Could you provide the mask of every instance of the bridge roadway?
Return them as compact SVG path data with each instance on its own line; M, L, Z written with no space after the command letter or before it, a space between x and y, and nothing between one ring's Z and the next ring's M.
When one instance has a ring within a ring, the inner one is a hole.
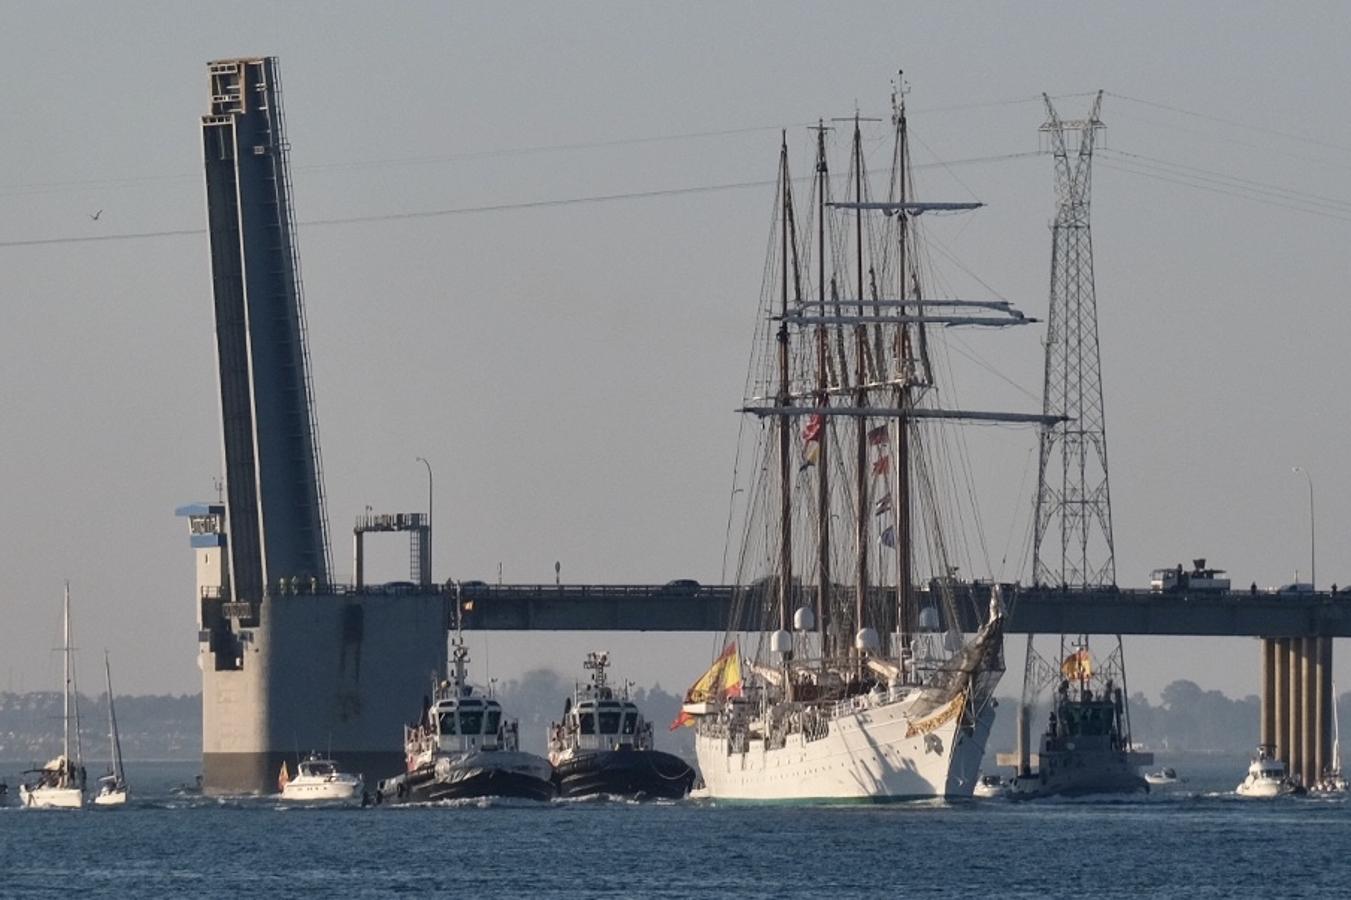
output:
M1170 636L1351 637L1351 592L1290 594L1267 592L1157 592L1135 589L1081 591L1005 586L1009 633L1060 634L1117 634ZM630 585L502 585L464 584L465 628L474 630L643 631L723 632L727 627L733 588L726 586ZM737 630L756 630L752 621L741 621ZM975 619L963 622L963 630L975 630ZM985 587L977 586L983 610ZM976 604L960 603L960 608L975 609ZM929 592L920 591L921 603Z

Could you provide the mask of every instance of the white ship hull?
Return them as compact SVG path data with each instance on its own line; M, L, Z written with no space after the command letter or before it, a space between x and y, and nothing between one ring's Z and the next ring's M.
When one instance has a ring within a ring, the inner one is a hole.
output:
M290 802L345 804L357 806L362 805L364 794L364 781L358 777L346 776L342 778L331 780L298 778L286 784L281 792L282 800Z
M84 806L84 795L82 790L78 788L40 787L30 789L25 786L20 786L19 793L22 806L26 808L79 809Z
M96 794L92 802L95 806L106 807L125 806L128 800L128 793L126 789L115 789Z
M800 732L788 735L783 747L765 750L764 741L750 740L745 751L729 753L727 739L714 733L702 733L696 737L697 758L708 798L744 801L857 801L880 802L914 799L959 799L972 797L979 774L994 710L986 705L970 730L961 728L964 717L956 714L934 728L917 733L907 713L917 701L906 699L845 714L832 719L828 735L808 742Z
M1263 799L1268 799L1293 794L1297 791L1294 784L1286 780L1266 779L1251 779L1241 783L1236 789L1236 794L1241 797Z

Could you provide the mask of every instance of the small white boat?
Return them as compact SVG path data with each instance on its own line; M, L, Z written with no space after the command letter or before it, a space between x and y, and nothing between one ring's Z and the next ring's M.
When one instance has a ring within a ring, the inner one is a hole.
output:
M64 648L63 753L39 769L28 772L36 776L31 782L20 784L19 791L21 805L26 808L79 809L84 807L86 779L86 773L82 760L78 711L78 700L72 663L73 649L71 638L69 583L66 583L64 604ZM72 736L74 745L72 753Z
M982 799L992 799L1006 797L1009 787L1000 775L982 775L977 782L973 790L974 797Z
M282 799L288 801L341 804L348 805L362 805L365 797L364 780L362 775L342 772L334 761L311 754L297 764L297 774L292 779L284 762L279 777L279 786Z
M1181 783L1183 779L1179 778L1175 770L1170 767L1164 767L1154 772L1149 772L1144 775L1145 780L1152 786L1163 786Z
M1284 763L1272 755L1269 747L1258 747L1258 755L1251 763L1244 781L1237 786L1236 792L1240 797L1255 798L1271 798L1302 793L1303 789L1298 782L1287 776Z
M98 790L92 801L95 806L102 807L110 807L123 806L127 803L128 791L126 784L110 774L100 778L98 782Z
M111 807L122 806L127 803L129 793L124 770L117 726L108 655L105 650L105 668L109 713L109 733L111 761L109 773L98 780L98 791L93 800L93 805L101 807Z

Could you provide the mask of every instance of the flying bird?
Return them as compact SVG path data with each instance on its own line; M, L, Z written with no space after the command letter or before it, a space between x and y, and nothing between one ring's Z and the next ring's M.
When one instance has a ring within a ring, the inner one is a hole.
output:
M103 209L99 209L96 213L88 215L92 221L99 221L103 211Z

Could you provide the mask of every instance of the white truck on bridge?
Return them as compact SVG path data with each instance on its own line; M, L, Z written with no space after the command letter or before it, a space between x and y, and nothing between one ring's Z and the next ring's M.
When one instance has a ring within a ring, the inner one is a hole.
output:
M1173 568L1156 569L1151 574L1150 588L1153 592L1178 592L1195 591L1218 592L1229 591L1231 586L1230 579L1224 576L1225 570L1206 568L1204 558L1193 559L1193 569L1189 572L1184 570L1181 564Z

